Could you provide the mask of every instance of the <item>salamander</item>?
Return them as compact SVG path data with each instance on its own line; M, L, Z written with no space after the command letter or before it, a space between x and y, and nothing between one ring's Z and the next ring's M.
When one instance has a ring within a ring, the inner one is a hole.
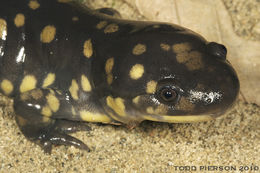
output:
M72 132L88 129L85 122L89 122L122 125L129 127L134 127L144 120L173 123L190 123L211 120L226 112L234 104L239 92L239 80L234 69L226 58L227 50L224 45L214 42L208 42L200 35L186 28L169 23L125 20L120 18L119 13L112 9L105 9L93 10L68 0L1 0L0 13L0 91L5 95L14 99L15 119L22 133L30 140L41 146L45 152L50 153L53 145L71 145L81 149L89 150L88 146L78 139L68 135Z

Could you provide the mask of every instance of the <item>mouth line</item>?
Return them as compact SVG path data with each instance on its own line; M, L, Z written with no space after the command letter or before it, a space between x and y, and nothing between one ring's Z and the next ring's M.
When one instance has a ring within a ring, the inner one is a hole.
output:
M202 122L209 121L214 119L214 116L210 115L182 115L177 116L161 115L145 115L144 118L146 120L161 122L176 123L187 123Z

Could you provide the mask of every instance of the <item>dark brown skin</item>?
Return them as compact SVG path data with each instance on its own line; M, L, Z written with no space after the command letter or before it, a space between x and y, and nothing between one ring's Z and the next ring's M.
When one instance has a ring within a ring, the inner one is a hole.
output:
M55 0L2 0L0 8L0 88L2 93L14 99L14 106L17 122L21 130L26 137L43 147L44 151L50 153L53 145L72 145L81 149L90 150L84 143L72 137L68 133L89 129L81 122L98 122L112 124L123 124L133 127L146 120L174 123L206 121L225 113L234 103L239 91L239 83L236 73L226 58L227 50L223 45L213 42L208 42L201 36L185 28L165 23L130 21L119 19L120 15L115 10L109 9L102 9L94 11L74 3L62 3Z

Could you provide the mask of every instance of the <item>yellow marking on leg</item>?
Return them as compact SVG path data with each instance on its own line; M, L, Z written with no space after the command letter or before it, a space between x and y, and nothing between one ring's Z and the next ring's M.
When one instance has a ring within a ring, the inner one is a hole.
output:
M165 51L169 51L171 47L170 46L170 45L163 43L160 44L161 49Z
M80 111L80 116L83 121L90 122L98 122L107 123L111 122L111 120L107 115L98 113L94 113L87 111Z
M113 80L113 76L112 71L114 64L114 58L110 58L108 59L107 59L105 67L105 69L107 76L107 82L110 86L112 84Z
M49 107L53 112L57 112L59 110L60 104L60 103L56 96L50 93L51 94L49 94L46 96L47 102L49 106Z
M108 24L107 21L103 21L99 22L96 26L96 28L100 30L101 29L102 29Z
M20 87L20 92L22 93L36 88L37 81L35 77L32 75L26 75L23 79L21 84Z
M52 116L52 112L50 108L48 107L50 106L44 106L42 109L41 114L47 117L51 117Z
M4 79L1 83L1 88L5 95L8 95L12 93L14 87L13 86L12 82L6 79Z
M45 43L49 43L54 40L56 33L56 29L55 27L51 25L46 25L48 26L45 26L40 35L40 38L41 42Z
M54 73L49 73L45 79L44 79L42 87L45 88L51 85L52 85L55 80L56 76Z
M150 80L147 84L146 89L146 93L150 94L154 94L156 92L157 82L153 80L151 82Z
M104 33L107 34L117 32L119 30L119 26L116 24L109 24L109 26L108 24L104 30Z
M133 49L132 53L135 55L140 55L144 53L145 51L146 53L146 45L142 44L137 44Z
M6 40L7 34L7 24L5 20L1 18L0 19L0 39L5 40ZM1 52L0 52L1 55L3 53Z
M73 99L76 100L78 100L79 99L78 94L79 87L75 79L73 79L70 87L69 90Z
M136 96L136 97L132 99L132 101L134 104L138 104L140 100L140 96Z
M106 100L108 106L113 110L120 116L126 116L125 110L125 106L124 101L123 99L118 97L119 98L115 98L115 99L110 96L108 96Z
M88 92L89 92L93 89L92 88L88 79L85 75L82 75L81 78L81 84L83 91Z
M33 99L38 100L43 97L43 93L42 90L38 89L34 90L32 90L30 94L31 95ZM24 94L25 95L28 93Z
M20 27L24 26L25 22L25 16L23 14L19 13L20 14L17 14L14 20L14 25L15 23L16 27Z
M35 10L39 8L40 6L40 5L37 0L30 0L29 4L27 5L33 10Z
M136 80L142 77L144 72L144 66L140 64L135 64L137 65L134 65L131 69L129 74L131 78L132 79Z
M154 114L154 110L153 107L147 107L146 110L146 112L150 114Z
M85 57L90 58L91 58L91 57L93 54L93 47L91 39L88 39L88 40L84 42L83 51L83 52L85 56Z

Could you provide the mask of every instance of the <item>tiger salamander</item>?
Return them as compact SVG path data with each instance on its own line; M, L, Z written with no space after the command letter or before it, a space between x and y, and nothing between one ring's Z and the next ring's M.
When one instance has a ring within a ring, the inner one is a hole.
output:
M24 135L41 146L45 152L50 152L53 145L72 145L81 149L90 150L83 142L69 135L70 132L84 129L81 122L97 122L111 124L120 124L134 127L145 120L173 123L186 123L210 120L222 114L232 106L236 99L239 91L239 81L236 73L226 58L227 51L224 46L215 42L208 42L201 36L185 28L176 25L165 23L122 20L116 10L108 9L93 10L68 0L1 0L0 11L0 91L5 95L13 98L17 124Z

